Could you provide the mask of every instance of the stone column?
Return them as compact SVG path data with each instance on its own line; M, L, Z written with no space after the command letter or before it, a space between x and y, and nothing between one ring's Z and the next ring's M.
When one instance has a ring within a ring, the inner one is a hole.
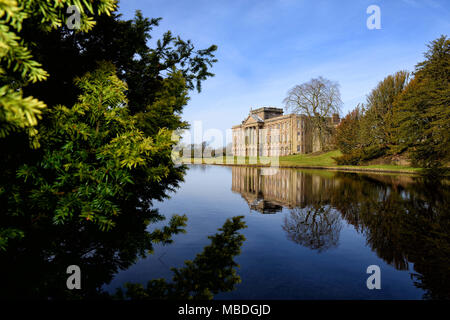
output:
M256 156L259 156L259 146L260 148L259 143L260 143L259 138L259 127L258 124L255 128L256 140Z

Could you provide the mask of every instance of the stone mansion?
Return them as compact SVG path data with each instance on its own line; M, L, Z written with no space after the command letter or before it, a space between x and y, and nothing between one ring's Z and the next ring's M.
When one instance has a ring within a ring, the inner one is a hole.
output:
M320 143L317 135L313 129L310 119L305 115L291 114L283 115L283 109L272 107L262 107L251 111L246 119L240 124L232 127L232 152L234 156L273 156L310 153L320 151ZM340 121L339 115L335 114L328 118L328 122L334 127L338 125Z

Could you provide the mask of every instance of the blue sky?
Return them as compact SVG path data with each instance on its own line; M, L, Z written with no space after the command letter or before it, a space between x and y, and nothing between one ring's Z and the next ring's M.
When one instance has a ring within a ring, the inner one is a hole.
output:
M386 76L400 70L413 70L416 63L422 60L427 43L443 34L450 35L450 0L391 0L387 1L277 0L121 0L119 12L126 18L131 18L138 8L148 17L162 17L161 25L152 33L158 39L167 29L185 39L191 39L198 50L213 44L218 45L217 57L218 61L211 71L217 75L204 82L201 94L191 93L191 98L183 114L183 118L191 123L201 119L204 129L215 128L223 131L240 122L247 116L250 107L270 106L283 107L282 101L291 87L321 76L339 83L343 102L342 115L354 108L358 102L364 102L366 95ZM370 30L366 27L367 7L372 4L379 5L381 12L381 29Z

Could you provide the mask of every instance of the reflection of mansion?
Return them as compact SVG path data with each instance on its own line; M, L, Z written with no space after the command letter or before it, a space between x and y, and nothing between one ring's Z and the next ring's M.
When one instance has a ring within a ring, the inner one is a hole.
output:
M240 124L232 127L232 151L234 156L273 156L315 152L320 150L320 145L318 137L313 131L311 122L307 116L294 114L283 115L283 109L271 107L263 107L254 110L250 110L248 117ZM334 126L340 122L339 115L335 114L327 120Z
M332 186L338 183L335 179L327 179L317 175L312 175L301 171L288 169L261 168L241 166L232 167L232 191L240 194L248 204L251 209L264 213L275 213L281 211L283 207L289 208L304 207L315 202L322 202L329 199L330 194L324 190L329 190ZM264 170L277 170L270 174L264 174Z

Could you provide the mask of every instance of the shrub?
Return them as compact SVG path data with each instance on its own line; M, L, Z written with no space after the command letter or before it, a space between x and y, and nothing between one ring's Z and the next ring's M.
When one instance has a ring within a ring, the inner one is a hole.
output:
M386 154L387 148L383 146L375 145L370 146L355 150L350 153L343 155L339 157L332 157L338 165L360 165L364 162L369 161L373 159L378 158Z

